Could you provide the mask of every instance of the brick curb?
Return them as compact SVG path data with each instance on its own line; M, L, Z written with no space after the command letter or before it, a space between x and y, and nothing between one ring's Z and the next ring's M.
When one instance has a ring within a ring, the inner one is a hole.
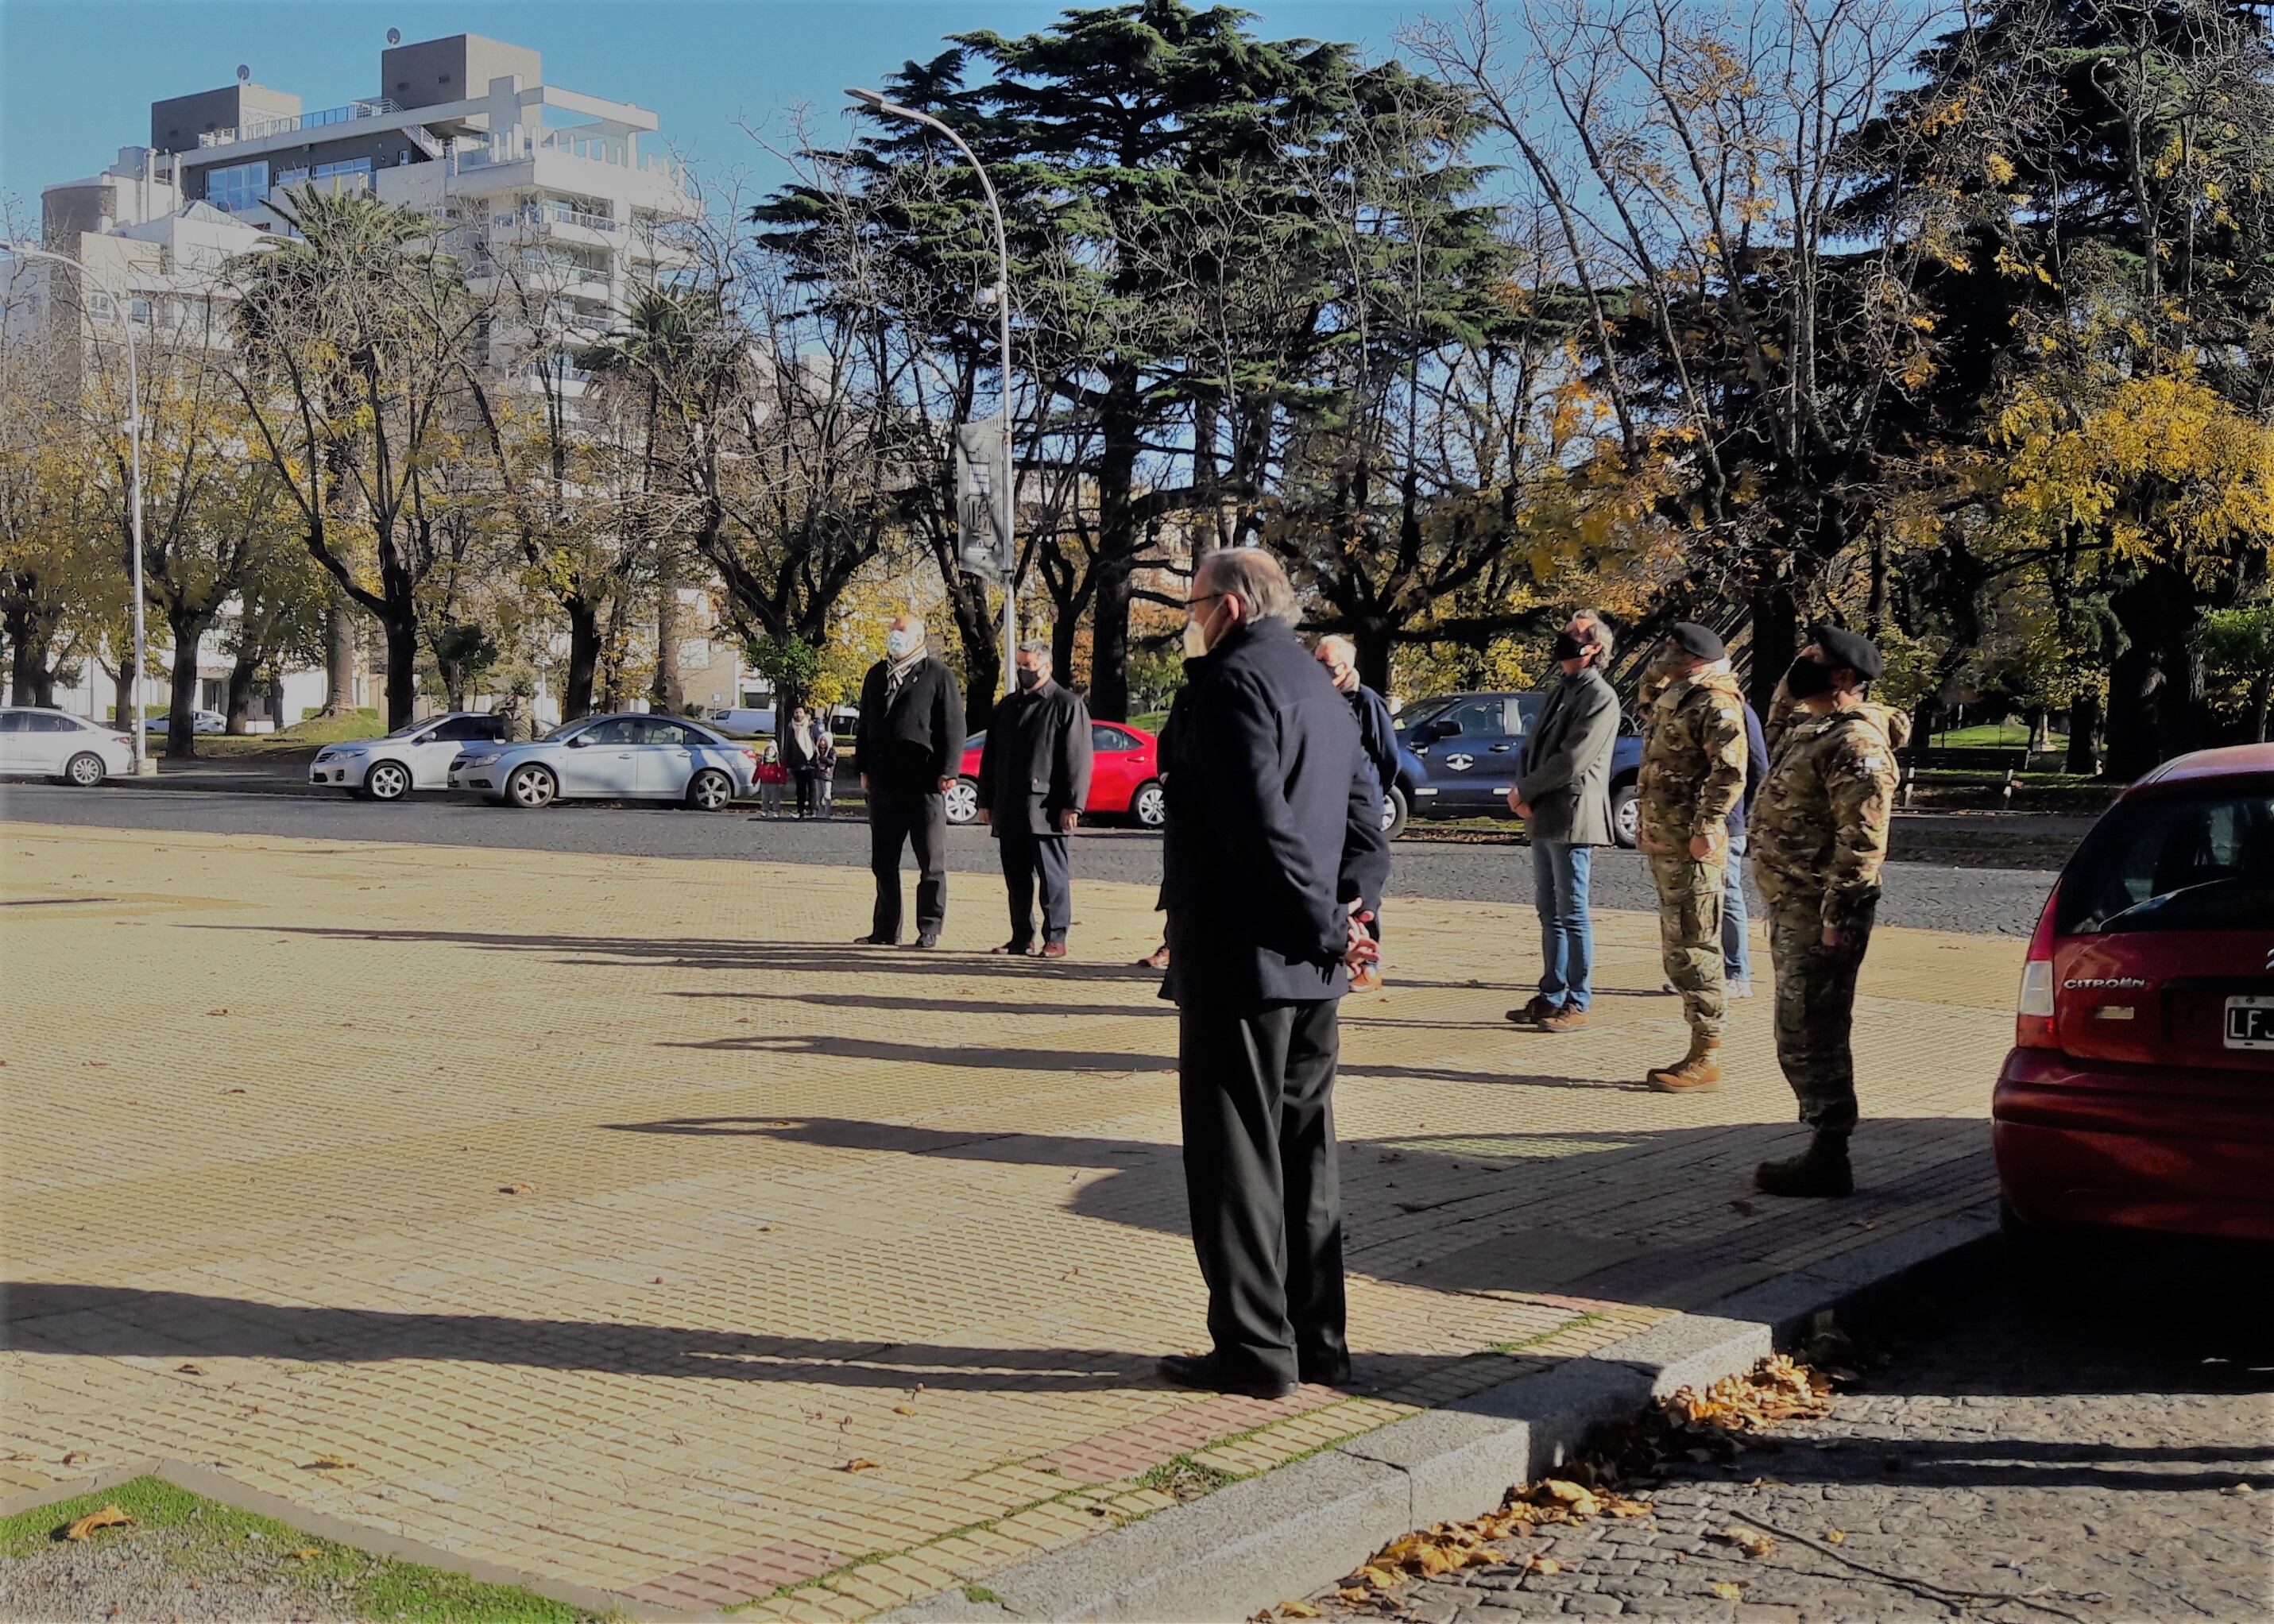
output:
M245 1513L274 1519L312 1536L373 1555L457 1574L480 1583L521 1589L598 1617L684 1619L698 1615L670 1613L618 1594L534 1575L353 1522L238 1483L213 1468L154 1457L138 1463L106 1469L82 1478L0 1498L0 1518L15 1516L45 1506L109 1490L140 1477L154 1477L181 1489Z
M1595 1427L1676 1390L1741 1372L1827 1315L1884 1290L1927 1265L1996 1237L1995 1210L1987 1204L1722 1298L1707 1312L1677 1314L1620 1342L1439 1409L1409 1417L1305 1459L984 1578L985 1602L951 1590L885 1614L885 1624L975 1620L1239 1620L1347 1573L1390 1538L1440 1521L1466 1520L1497 1507L1508 1487L1559 1466Z

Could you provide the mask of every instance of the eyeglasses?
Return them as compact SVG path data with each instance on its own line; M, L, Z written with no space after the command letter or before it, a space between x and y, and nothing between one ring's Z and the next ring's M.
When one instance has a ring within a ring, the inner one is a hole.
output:
M1191 598L1187 599L1186 606L1190 609L1208 602L1231 596L1231 593L1220 591Z

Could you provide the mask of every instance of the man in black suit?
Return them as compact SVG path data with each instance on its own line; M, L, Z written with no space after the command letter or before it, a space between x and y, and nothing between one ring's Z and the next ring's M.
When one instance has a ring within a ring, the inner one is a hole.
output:
M872 666L864 679L856 736L856 763L868 802L876 898L871 931L858 941L878 945L898 944L902 910L900 865L903 843L912 846L920 872L917 897L918 948L936 947L945 918L945 793L960 771L965 739L962 698L952 672L927 651L922 618L906 613L896 617L888 631L886 658Z
M1256 548L1209 553L1194 574L1186 632L1187 683L1163 743L1167 811L1163 891L1171 960L1162 995L1178 1003L1184 1158L1194 1244L1209 1296L1210 1354L1161 1359L1159 1373L1176 1384L1270 1398L1292 1395L1300 1380L1335 1384L1348 1378L1339 1196L1331 1100L1338 1047L1337 1007L1352 968L1374 959L1364 918L1378 902L1389 868L1376 789L1350 705L1291 629L1295 596L1277 560Z
M979 772L979 810L996 837L1008 891L1013 935L995 953L1025 955L1033 951L1035 894L1039 876L1043 906L1043 958L1064 959L1072 917L1067 837L1086 805L1092 776L1094 748L1088 713L1080 696L1051 680L1051 654L1047 643L1023 644L1015 655L1016 687L998 703L990 722Z

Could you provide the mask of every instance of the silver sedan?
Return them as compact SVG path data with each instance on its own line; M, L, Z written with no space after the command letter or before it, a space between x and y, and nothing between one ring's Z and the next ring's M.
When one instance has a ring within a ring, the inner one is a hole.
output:
M753 792L757 751L694 722L669 716L632 713L580 718L538 741L471 747L458 755L448 771L448 787L524 809L537 809L561 799L581 798L670 801L705 810L720 810Z

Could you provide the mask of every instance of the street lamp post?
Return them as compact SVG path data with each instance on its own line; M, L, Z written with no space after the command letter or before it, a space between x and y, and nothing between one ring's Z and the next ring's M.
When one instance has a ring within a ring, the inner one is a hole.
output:
M891 102L875 90L851 86L846 94L877 114L916 123L944 135L967 159L979 179L991 214L998 256L998 278L995 289L1002 369L1002 470L1006 488L1000 492L1005 542L1003 681L1005 693L1014 690L1017 642L1015 597L1015 466L1013 456L1012 394L1013 357L1009 292L1010 264L1005 221L991 179L972 149L952 127L930 114Z
M147 752L146 707L143 694L146 648L143 574L143 505L141 438L138 365L133 338L132 312L116 289L82 263L62 253L0 240L0 251L21 259L45 259L76 271L108 297L124 334L128 365L130 462L129 489L133 649L132 688L133 725L131 745L135 775L146 777L155 770Z

